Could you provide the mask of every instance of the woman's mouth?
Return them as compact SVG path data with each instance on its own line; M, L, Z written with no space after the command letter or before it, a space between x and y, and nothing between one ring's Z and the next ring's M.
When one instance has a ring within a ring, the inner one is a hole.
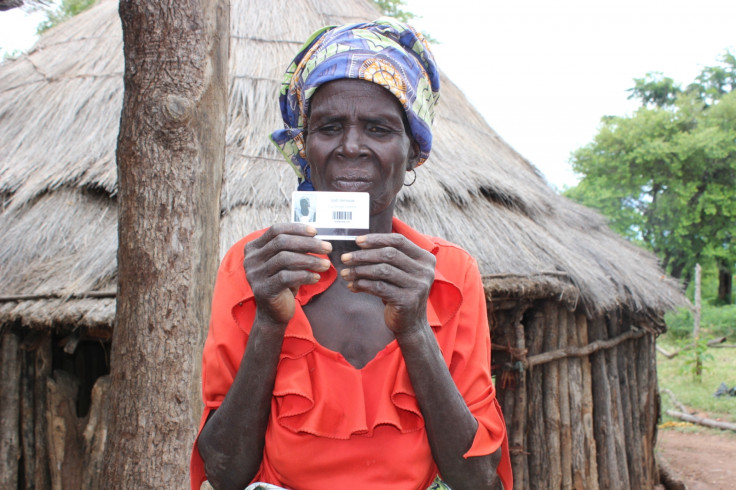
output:
M342 177L334 179L333 185L338 191L349 192L364 192L368 190L371 186L371 182L365 178L349 177Z

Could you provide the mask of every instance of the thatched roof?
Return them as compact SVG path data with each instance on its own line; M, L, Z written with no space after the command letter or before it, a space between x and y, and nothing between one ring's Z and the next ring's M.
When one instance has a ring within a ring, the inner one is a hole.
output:
M5 11L24 6L24 5L37 7L40 6L46 6L49 4L49 0L0 0L0 11Z
M98 6L45 33L31 53L0 65L0 194L3 204L0 220L0 310L0 324L15 321L30 325L68 324L93 327L113 324L116 277L116 175L114 155L122 96L123 55L121 30L116 0L103 0ZM397 215L423 232L441 236L462 245L477 258L489 293L496 297L547 296L583 306L590 315L625 305L637 315L656 318L683 299L676 284L662 274L654 257L614 235L600 216L555 194L531 164L509 147L486 123L456 87L444 77L434 147L429 161L417 170L417 183L401 192ZM232 20L226 174L223 182L221 247L223 251L245 234L286 217L287 198L295 186L295 176L267 139L270 132L279 126L277 91L282 71L305 38L317 27L378 17L368 0L232 0ZM85 297L92 291L99 297Z

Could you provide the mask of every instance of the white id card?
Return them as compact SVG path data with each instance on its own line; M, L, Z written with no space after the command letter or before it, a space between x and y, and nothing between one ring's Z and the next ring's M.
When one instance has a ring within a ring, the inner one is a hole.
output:
M291 222L310 224L317 229L317 237L324 240L353 240L358 236L369 233L370 205L369 194L365 192L333 192L297 191L292 193Z

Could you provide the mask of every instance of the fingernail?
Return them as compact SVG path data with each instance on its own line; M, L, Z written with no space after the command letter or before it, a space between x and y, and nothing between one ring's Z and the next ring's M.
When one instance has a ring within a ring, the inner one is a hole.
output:
M346 269L341 270L340 273L341 277L345 279L349 276L349 269L346 268Z
M331 265L330 261L326 259L322 259L321 262L322 269L325 270L329 269L330 265Z
M313 236L317 234L317 232L316 228L308 224L306 229L309 234Z
M320 275L316 273L314 273L312 278L312 282L315 283L317 283L320 279Z
M362 236L358 236L355 241L357 242L355 243L360 245L366 241L366 237L364 235Z
M323 241L322 243L322 247L325 252L326 253L330 253L332 250L333 249L331 243L326 241Z
M342 255L341 256L341 261L344 263L348 263L352 258L352 253L346 253Z

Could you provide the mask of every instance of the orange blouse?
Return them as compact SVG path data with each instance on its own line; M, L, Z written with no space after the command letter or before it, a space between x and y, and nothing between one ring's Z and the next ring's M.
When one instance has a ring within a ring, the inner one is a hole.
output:
M326 290L336 278L336 269L330 268L315 285L301 286L296 297L296 312L286 329L276 377L262 463L254 480L301 490L338 488L402 490L427 488L439 472L431 454L422 416L398 345L395 339L361 369L356 369L340 354L321 346L315 339L302 307L314 296ZM436 256L435 279L430 292L427 310L428 318L453 379L478 423L475 439L464 457L489 455L503 445L503 457L497 471L506 489L512 489L511 467L504 420L496 398L490 372L490 341L484 292L475 260L456 245L420 234L395 218L392 229ZM215 287L210 327L203 354L203 395L205 406L200 425L200 431L210 412L220 406L238 370L255 314L255 302L243 269L245 243L261 235L261 230L241 240L228 251L220 267ZM203 464L195 442L191 459L191 484L193 490L198 490L205 477Z

